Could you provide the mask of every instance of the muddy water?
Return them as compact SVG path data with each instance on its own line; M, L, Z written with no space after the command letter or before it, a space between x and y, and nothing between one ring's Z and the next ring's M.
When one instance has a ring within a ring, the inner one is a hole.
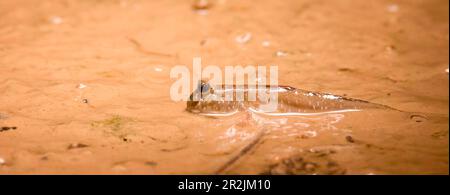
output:
M110 174L210 174L215 173L236 174L448 174L448 101L448 0L362 1L303 1L298 0L276 1L272 0L252 1L224 0L212 1L213 5L193 10L192 1L163 0L159 1L83 1L67 0L63 1L3 0L0 4L0 127L11 127L0 132L0 174L82 174L87 173ZM366 100L396 108L407 112L378 110L310 116L268 117L246 112L230 117L207 117L185 112L186 102L171 102L169 88L174 81L169 78L170 68L176 65L191 65L195 56L201 56L205 65L279 65L280 84L318 92L324 92ZM246 152L241 152L258 137L260 130L269 127L271 131L265 135ZM242 35L251 35L244 43Z

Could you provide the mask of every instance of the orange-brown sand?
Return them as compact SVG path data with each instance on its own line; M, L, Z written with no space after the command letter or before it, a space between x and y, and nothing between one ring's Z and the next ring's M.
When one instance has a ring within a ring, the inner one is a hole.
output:
M370 101L410 112L417 112L421 116L389 114L383 112L357 113L348 114L328 131L319 125L335 120L336 115L308 120L316 128L295 136L280 133L266 138L226 170L224 174L449 174L449 118L449 2L445 0L276 0L210 0L211 6L193 6L193 1L165 0L151 1L137 0L1 0L0 5L0 127L10 127L0 132L0 174L213 174L233 157L248 140L243 138L256 130L246 124L245 117L232 138L223 138L233 121L199 116L185 112L185 102L174 102L170 99L169 89L174 80L168 77L172 66L179 65L191 66L193 57L202 57L204 65L279 65L279 84L308 90L331 93ZM236 43L236 37L247 33L252 36L244 43Z

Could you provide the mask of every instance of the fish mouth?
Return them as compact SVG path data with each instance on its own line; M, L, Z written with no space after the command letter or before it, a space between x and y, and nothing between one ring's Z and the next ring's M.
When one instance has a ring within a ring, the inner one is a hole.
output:
M208 101L207 101L209 96L215 93L212 85L210 85L207 81L203 80L200 80L198 84L197 89L193 92L191 94L188 101L187 100L187 105L186 110L193 113L200 113L202 109L198 109L199 106L201 106L200 102L210 102Z
M195 93L194 91L190 96L187 102L186 111L191 112L195 112L196 109L195 108L199 105L199 101L194 101L194 97Z

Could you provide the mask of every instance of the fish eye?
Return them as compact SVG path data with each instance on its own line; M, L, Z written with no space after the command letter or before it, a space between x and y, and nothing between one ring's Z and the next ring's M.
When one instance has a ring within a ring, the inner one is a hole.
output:
M210 92L211 87L210 84L203 80L200 80L198 84L197 91L203 94L204 93L206 93Z
M209 92L210 86L209 84L203 83L202 82L201 86L200 90L201 88L201 93L205 93Z

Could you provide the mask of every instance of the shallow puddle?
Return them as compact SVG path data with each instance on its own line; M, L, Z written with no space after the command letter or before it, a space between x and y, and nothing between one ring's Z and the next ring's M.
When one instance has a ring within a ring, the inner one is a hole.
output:
M248 1L235 0L191 1L164 0L156 1L130 0L93 1L71 0L62 1L18 0L1 0L0 5L0 174L448 174L449 87L448 82L448 1L436 0L399 1L395 4L388 0L367 1L275 0ZM203 65L216 65L220 67L242 65L278 66L279 84L315 92L330 93L337 96L324 96L332 100L336 97L355 98L394 108L399 110L361 107L313 100L301 112L314 113L307 115L285 115L299 110L305 99L295 103L295 97L287 97L280 108L281 115L270 115L246 109L229 116L207 116L186 111L186 102L173 102L170 97L170 87L176 80L169 78L173 66L184 65L191 71L193 57L201 57ZM341 106L354 110L351 112L334 112ZM310 112L320 108L326 112Z

